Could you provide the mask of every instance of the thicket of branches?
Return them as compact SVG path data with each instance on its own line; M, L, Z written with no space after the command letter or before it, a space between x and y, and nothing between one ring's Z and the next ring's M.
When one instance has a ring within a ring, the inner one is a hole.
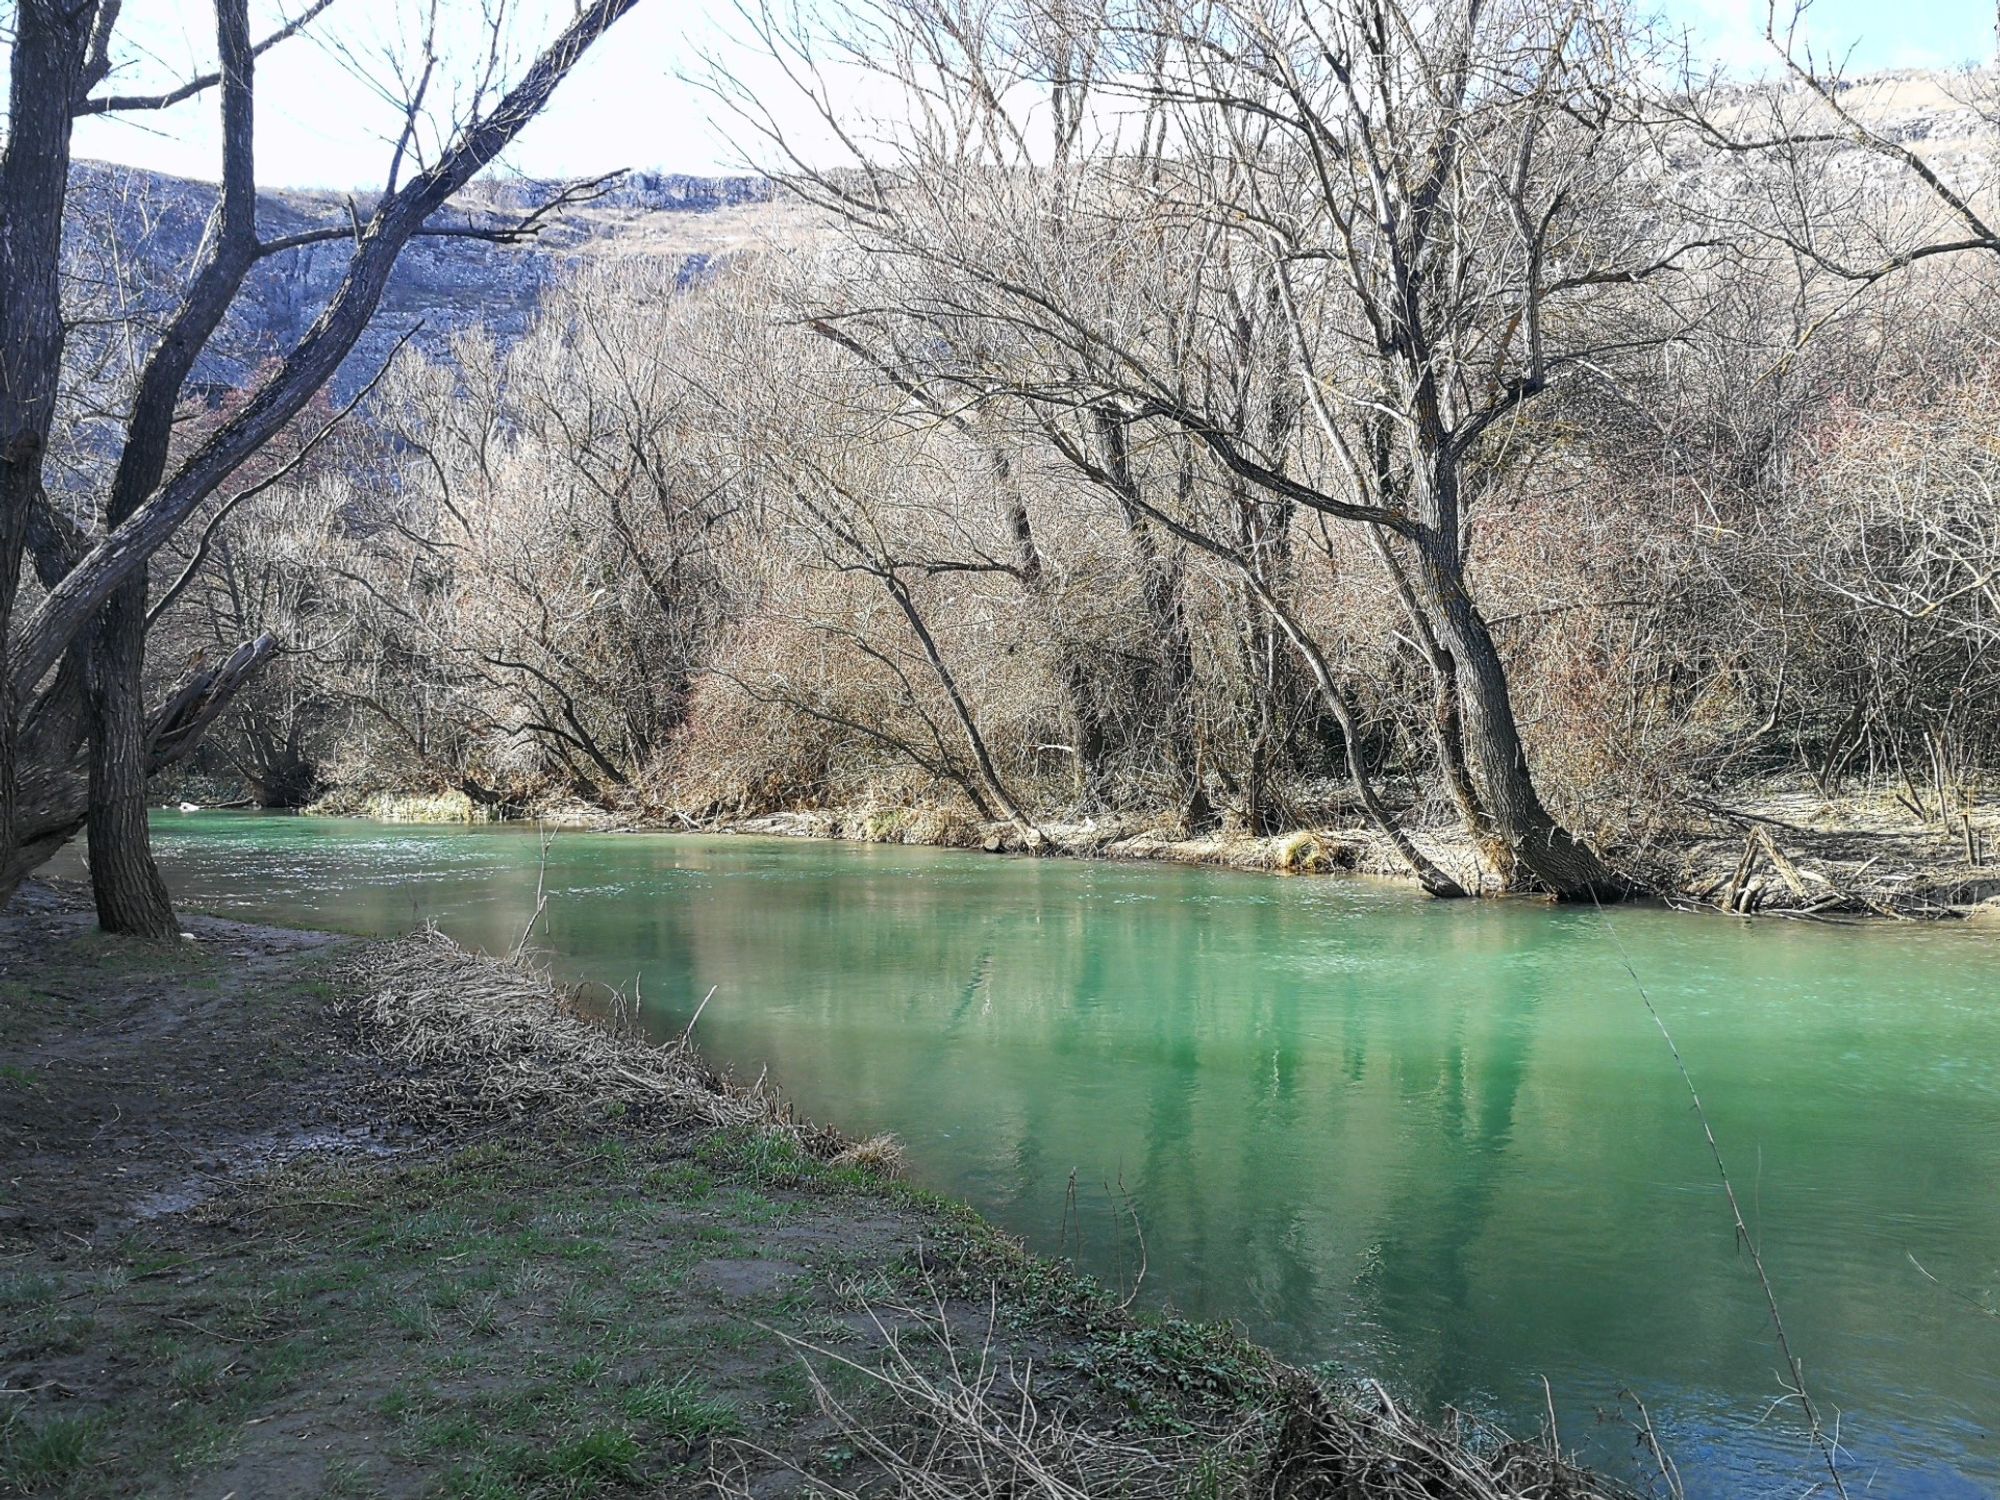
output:
M258 59L320 19L333 0L314 0L256 33L249 0L212 0L212 68L158 77L119 0L14 0L0 16L8 73L5 132L0 141L0 898L80 830L88 830L92 891L103 928L163 940L180 931L148 843L147 779L190 754L222 709L271 662L278 640L265 624L312 609L310 582L261 596L224 565L204 578L210 630L229 615L253 629L150 694L148 645L209 560L228 513L303 464L326 431L321 398L374 317L398 258L414 239L447 233L508 243L535 232L547 203L500 222L445 226L441 211L510 145L590 46L637 1L599 0L575 8L538 51L523 57L515 9L503 0L454 16L437 5L404 46L372 36L327 42L360 68L367 53L390 126L383 183L366 210L350 198L344 220L276 234L260 218L256 133ZM219 125L218 182L200 235L184 253L159 245L145 206L91 190L104 176L71 169L77 122L94 116L143 117L192 99L211 105ZM242 331L253 274L319 245L339 246L340 278L301 334L281 340L250 386L227 401L196 372ZM278 733L288 756L311 730L313 706L301 698ZM180 571L154 577L185 546Z
M795 807L919 808L1036 825L1123 813L1266 832L1359 815L1343 772L1344 734L1241 576L1122 506L1116 493L1049 453L1038 431L971 409L933 413L812 326L795 266L759 257L690 292L641 263L569 285L516 348L462 345L445 364L406 354L381 388L378 416L341 433L338 459L236 519L200 587L279 603L265 621L295 646L216 739L237 766L265 765L290 730L311 774L257 784L277 801L325 790L458 789L489 805L567 800L701 817ZM1905 286L1900 306L1832 325L1795 353L1793 321L1758 304L1710 322L1617 387L1592 387L1508 434L1513 451L1485 497L1471 571L1506 655L1529 751L1564 817L1614 848L1657 834L1738 781L1779 774L1826 790L1884 787L1955 815L2000 761L1994 411L2000 382L1979 288ZM1435 679L1370 539L1298 524L1279 571L1287 607L1335 670L1381 794L1417 827L1457 820L1434 748ZM1175 505L1193 504L1172 451L1134 456Z
M1510 883L1577 897L1623 892L1645 849L1743 780L1887 790L1938 824L1964 818L2000 759L2000 528L1991 417L2000 393L1983 153L1920 155L1781 35L1790 81L1735 91L1697 82L1609 0L1456 0L1412 10L1381 0L1233 0L1204 6L883 0L841 17L752 12L754 36L823 111L832 148L787 140L780 110L717 78L782 187L816 209L812 232L706 269L605 256L552 292L523 340L400 355L349 419L303 415L262 461L269 480L154 559L155 668L268 631L283 645L206 752L267 802L447 788L499 809L566 799L697 819L794 807L859 807L938 836L1006 822L1026 846L1081 820L1198 831L1371 823L1436 894ZM1438 856L1437 829L1460 832L1483 868ZM896 100L868 133L839 99ZM1963 76L1958 118L1982 121L1983 78Z

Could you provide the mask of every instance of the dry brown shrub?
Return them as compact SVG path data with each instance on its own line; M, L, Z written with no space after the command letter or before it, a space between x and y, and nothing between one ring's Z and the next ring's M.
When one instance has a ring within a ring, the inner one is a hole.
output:
M747 1128L781 1135L815 1157L893 1170L899 1156L888 1137L851 1143L834 1130L804 1122L762 1077L745 1086L707 1068L686 1035L673 1044L656 1045L582 1014L576 998L525 965L464 951L433 928L396 941L368 948L347 967L353 995L347 1006L368 1045L398 1070L388 1086L399 1104L416 1118L456 1126L527 1117L551 1123L596 1123L614 1116L705 1128Z
M860 1479L793 1470L810 1492L835 1500L890 1496L905 1500L1178 1500L1200 1495L1208 1500L1625 1500L1628 1492L1580 1468L1546 1438L1517 1441L1476 1420L1454 1415L1441 1425L1423 1422L1373 1382L1336 1392L1304 1372L1273 1364L1242 1392L1242 1408L1204 1429L1173 1436L1113 1429L1068 1398L1046 1396L1033 1361L999 1349L993 1310L976 1338L963 1334L934 1287L930 1299L866 1305L882 1352L872 1364L793 1339L821 1412L859 1460ZM748 1443L737 1445L738 1472L717 1477L716 1488L728 1500L748 1500L752 1460L792 1467L777 1456ZM1672 1490L1671 1464L1661 1468Z

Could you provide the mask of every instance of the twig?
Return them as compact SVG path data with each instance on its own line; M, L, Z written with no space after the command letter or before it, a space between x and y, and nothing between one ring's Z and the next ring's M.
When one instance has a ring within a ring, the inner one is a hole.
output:
M553 841L554 831L544 826L542 820L537 819L537 829L540 845L535 909L510 955L511 961L519 962L537 924L544 918L547 908L546 878L549 851Z
M699 1004L676 1045L681 1048L689 1047L696 1026L707 1006L720 986L712 986Z
M1797 1398L1814 1444L1822 1456L1836 1494L1847 1500L1847 1493L1838 1465L1837 1442L1827 1434L1806 1385L1802 1363L1792 1348L1773 1287L1756 1242L1746 1222L1715 1135L1691 1075L1666 1024L1655 1007L1608 915L1592 896L1601 921L1641 999L1667 1045L1689 1096L1723 1187L1738 1243L1747 1251L1762 1289L1780 1353L1791 1374L1790 1394Z

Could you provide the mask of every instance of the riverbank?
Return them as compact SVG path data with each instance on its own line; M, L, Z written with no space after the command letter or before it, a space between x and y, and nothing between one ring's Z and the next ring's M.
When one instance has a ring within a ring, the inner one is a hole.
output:
M1692 911L1808 918L1968 919L2000 924L2000 808L1985 808L1955 829L1914 816L1896 798L1855 796L1827 799L1795 790L1765 789L1690 811L1684 825L1639 847L1609 850L1613 863L1666 903ZM1334 823L1266 837L1226 831L1189 837L1140 816L1109 816L1082 822L1041 824L1042 852L1067 857L1141 860L1302 875L1346 872L1416 885L1399 855L1378 829ZM932 845L1011 853L1028 851L1015 826L918 809L791 810L740 818L615 821L608 825ZM1422 851L1472 890L1496 891L1468 837L1457 827L1427 827L1411 835Z
M1224 1330L1138 1316L1062 1267L1030 1256L971 1214L892 1179L888 1149L800 1123L776 1096L713 1077L689 1047L659 1049L585 1021L534 975L421 938L386 944L190 917L191 941L164 951L97 936L72 899L31 886L0 922L0 1494L759 1495L868 1492L919 1466L946 1496L1010 1493L1038 1470L1084 1494L1554 1496L1607 1493L1533 1443L1424 1432L1378 1394L1328 1391Z
M1642 840L1606 844L1603 853L1650 895L1681 910L1812 919L1974 920L2000 926L2000 804L1985 802L1949 818L1921 817L1905 797L1891 793L1848 793L1829 797L1796 783L1743 785L1727 795L1685 806ZM1110 813L1089 819L1041 821L1033 844L1013 822L980 820L958 805L854 805L738 813L678 810L613 812L582 804L558 802L530 810L522 817L556 830L689 832L810 838L1092 859L1133 860L1299 875L1347 873L1417 885L1402 858L1381 831L1337 814L1273 836L1222 829L1191 835L1160 814ZM330 797L306 810L309 814L424 823L486 822L494 816L457 792L432 795L379 793ZM1412 828L1412 842L1470 891L1497 895L1500 886L1461 827L1453 824Z

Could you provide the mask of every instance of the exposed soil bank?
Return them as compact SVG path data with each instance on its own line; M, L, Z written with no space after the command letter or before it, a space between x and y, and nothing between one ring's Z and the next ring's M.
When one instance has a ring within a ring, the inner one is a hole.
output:
M711 1078L687 1049L661 1051L583 1025L531 975L421 939L386 945L191 917L191 940L167 950L99 937L74 901L31 886L0 921L0 1495L464 1496L892 1493L899 1473L921 1463L941 1494L1582 1496L1609 1492L1532 1444L1508 1445L1489 1434L1428 1435L1376 1396L1326 1391L1224 1330L1133 1316L1063 1268L1031 1257L969 1213L890 1180L872 1150L793 1122L778 1103Z

